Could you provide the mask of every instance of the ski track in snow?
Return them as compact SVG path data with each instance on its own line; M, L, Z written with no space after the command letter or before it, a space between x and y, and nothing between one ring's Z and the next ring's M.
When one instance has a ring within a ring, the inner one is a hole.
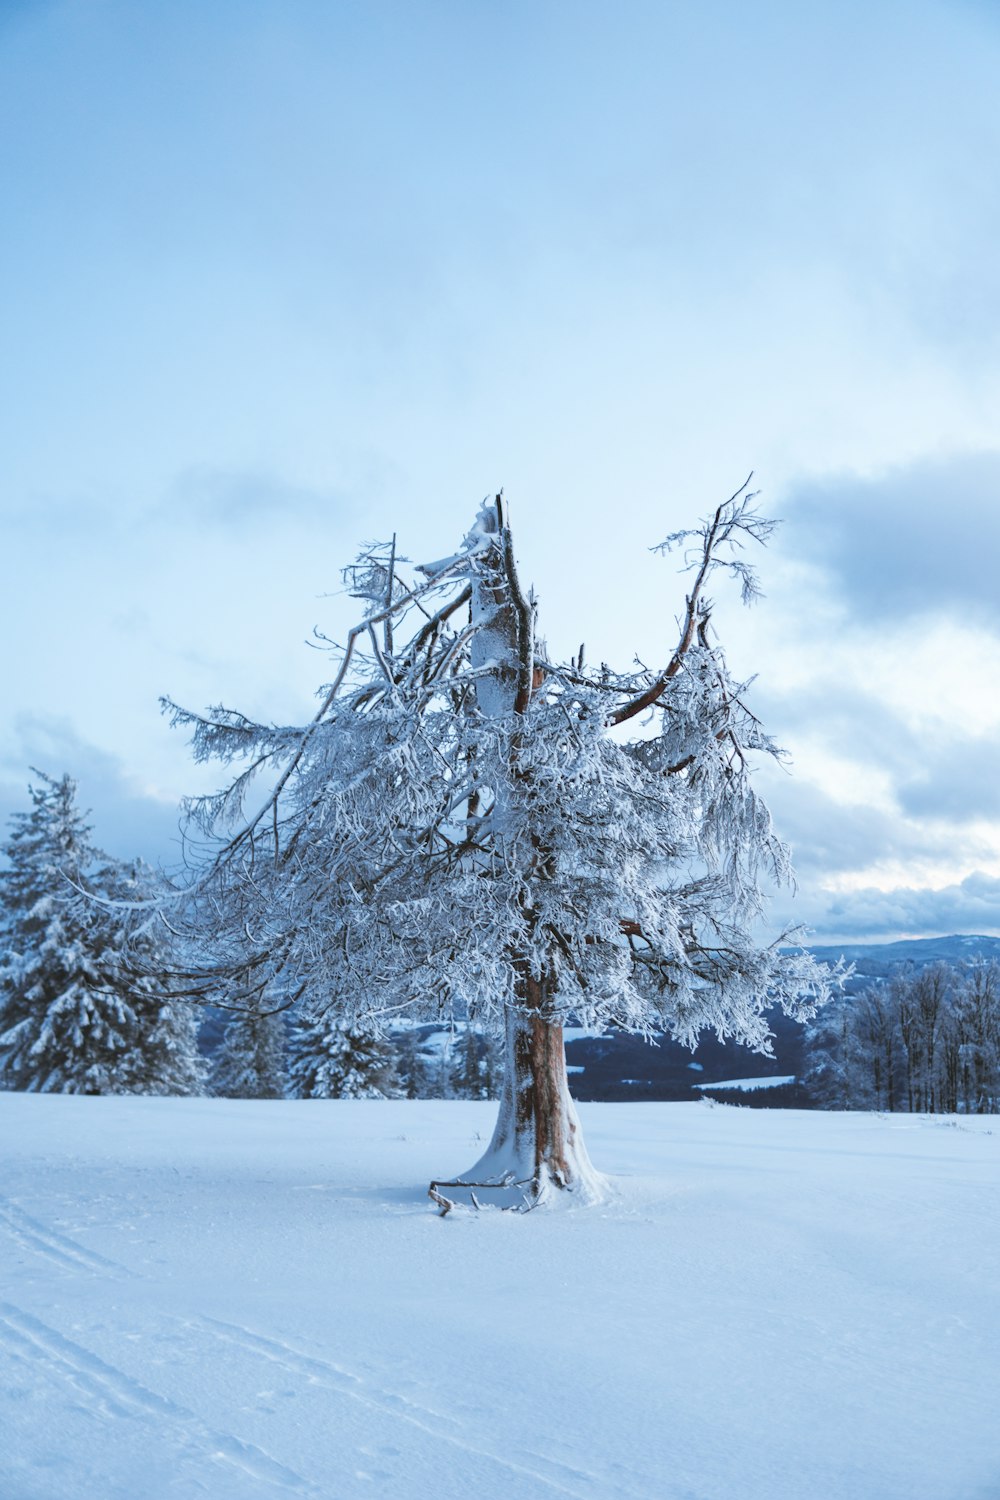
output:
M89 1250L76 1241L33 1218L11 1200L0 1195L0 1223L25 1247L68 1269L78 1272L132 1278L136 1274L120 1263Z
M84 1395L91 1411L101 1416L148 1419L171 1427L193 1457L227 1462L255 1479L302 1495L318 1497L326 1493L255 1446L230 1434L217 1431L190 1410L153 1391L16 1305L0 1300L0 1343L29 1365L37 1363ZM432 1410L398 1393L376 1386L344 1366L302 1352L280 1339L197 1312L187 1316L169 1315L182 1328L278 1365L287 1373L416 1428L435 1440L494 1464L518 1481L528 1480L576 1500L593 1500L596 1475L528 1451L523 1462L484 1446L452 1416ZM17 1204L0 1194L0 1224L25 1247L71 1272L143 1280L127 1266L90 1250L28 1214ZM619 1500L640 1500L633 1492L605 1479L599 1494Z
M84 1410L98 1416L152 1421L161 1431L165 1425L193 1459L227 1463L251 1478L286 1491L320 1500L325 1492L253 1444L213 1428L193 1412L149 1388L15 1304L0 1300L0 1345L27 1367L42 1367L62 1383L68 1383L85 1398ZM9 1199L0 1195L0 1222L21 1245L69 1271L116 1278L143 1279L122 1264L88 1249L69 1237L38 1221Z
M260 1449L230 1433L215 1430L191 1411L152 1390L19 1307L0 1300L0 1340L15 1354L26 1355L35 1363L74 1387L85 1400L84 1409L102 1417L132 1418L151 1422L159 1432L167 1427L192 1458L227 1463L252 1478L289 1492L321 1500L322 1490Z
M244 1351L270 1360L290 1374L304 1376L309 1383L316 1384L418 1428L437 1440L494 1463L520 1480L529 1479L578 1500L593 1500L595 1475L533 1453L525 1453L525 1463L482 1446L454 1418L433 1411L397 1393L371 1385L360 1376L339 1365L303 1353L287 1343L243 1327L203 1316L180 1320L188 1329L199 1329ZM601 1496L620 1496L624 1500L639 1500L630 1490L603 1485Z

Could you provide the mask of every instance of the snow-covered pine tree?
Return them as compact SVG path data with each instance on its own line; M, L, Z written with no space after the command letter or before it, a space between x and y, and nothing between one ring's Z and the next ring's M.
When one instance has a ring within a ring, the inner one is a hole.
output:
M296 1098L329 1099L373 1099L397 1097L402 1090L395 1071L392 1049L388 1042L360 1024L345 1025L333 1008L312 1016L293 1015L289 1030L289 1093Z
M600 1194L567 1085L562 1027L568 1018L647 1033L665 1031L692 1045L704 1028L767 1051L767 1006L805 1017L829 993L830 973L803 952L787 952L788 932L769 942L758 936L764 877L788 878L788 857L750 780L749 753L776 754L710 639L706 585L721 569L736 575L748 602L756 593L754 575L738 549L770 534L744 487L694 530L670 536L662 548L686 547L693 577L677 640L655 672L547 660L536 645L534 605L521 588L503 499L486 502L460 551L406 581L394 547L368 548L346 577L366 612L349 634L316 716L303 728L259 724L222 707L200 716L167 703L175 721L192 729L196 758L250 761L223 793L191 803L200 836L216 845L185 899L190 916L210 932L215 961L239 965L251 933L258 985L274 981L338 997L344 1024L386 1025L401 1012L438 1019L458 1013L505 1030L504 1073L498 1122L488 1153L456 1186L431 1185L444 1211L458 1197L531 1205L567 1191L587 1200ZM243 806L253 778L263 770L272 789L250 817ZM614 732L633 722L644 728L632 743Z
M491 1038L466 1023L459 1031L453 1043L450 1064L449 1093L452 1098L482 1100L496 1097L495 1049Z
M205 1093L208 1068L198 1048L199 1021L196 1010L186 1002L168 999L159 1001L154 995L150 1000L150 1023L144 1028L140 1052L142 1065L128 1092L156 1095L199 1095Z
M285 1097L287 1084L285 1020L281 1010L269 1010L262 1000L250 999L244 1009L235 1009L225 1029L210 1077L210 1091L214 1096L247 1099L277 1099Z
M37 771L38 784L29 786L33 809L12 815L13 830L4 850L10 865L0 873L0 901L5 911L5 950L0 961L0 1077L9 1089L101 1093L111 1091L117 1068L134 1044L135 1022L130 1007L117 996L109 995L100 962L105 944L96 912L80 912L75 906L67 877L78 878L99 859L84 818L76 806L76 784L68 775L57 781Z
M166 930L155 913L130 928L129 941L145 960L141 979L128 972L122 961L126 921L121 907L89 900L72 884L85 877L112 900L148 898L151 874L140 865L122 866L99 852L91 841L91 830L76 805L76 782L66 774L59 781L37 771L38 784L29 787L32 810L13 814L13 832L4 850L10 863L0 874L0 901L5 911L4 950L0 958L0 1080L5 1087L32 1091L90 1093L191 1093L199 1090L202 1075L189 1009L171 1005L162 992L156 972L170 966L162 935Z
M421 1046L418 1033L412 1027L393 1035L395 1049L395 1070L402 1096L409 1099L424 1099L432 1096L432 1073L429 1058Z
M143 924L132 923L121 903L150 902L160 883L152 869L138 858L130 864L107 861L96 879L105 896L101 920L109 931L108 951L116 961L110 976L126 996L137 1018L137 1039L127 1067L122 1069L122 1091L154 1095L197 1095L205 1092L207 1068L198 1048L199 1008L181 999L171 997L164 986L177 961L170 933L158 911L152 910Z

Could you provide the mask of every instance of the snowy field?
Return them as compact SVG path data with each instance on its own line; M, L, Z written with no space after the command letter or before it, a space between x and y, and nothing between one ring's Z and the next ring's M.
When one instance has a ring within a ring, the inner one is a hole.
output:
M594 1163L613 1175L610 1202L590 1210L437 1217L423 1196L428 1178L469 1166L492 1126L493 1104L279 1102L0 1095L0 1494L4 1500L156 1500L160 1497L487 1500L566 1496L592 1500L991 1500L1000 1495L1000 1132L991 1121L781 1112L702 1104L584 1105L581 1111Z

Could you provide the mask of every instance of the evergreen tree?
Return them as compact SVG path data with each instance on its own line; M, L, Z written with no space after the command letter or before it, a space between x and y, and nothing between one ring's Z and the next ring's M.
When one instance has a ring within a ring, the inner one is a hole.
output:
M165 1001L154 1004L152 1025L143 1038L141 1072L130 1092L158 1095L198 1095L204 1093L207 1079L207 1066L198 1049L198 1018L192 1007L184 1002Z
M99 858L86 823L76 804L76 783L66 774L59 781L37 772L41 784L29 786L33 809L13 815L14 830L5 848L10 867L0 874L0 888L6 913L5 951L0 962L0 1072L7 1087L26 1090L101 1093L122 1092L140 1027L133 1008L111 982L110 927L100 909L82 900L68 883L91 871Z
M110 951L119 957L122 981L139 1023L138 1043L131 1057L126 1081L128 1092L158 1095L197 1095L205 1091L207 1068L198 1048L199 1015L196 1006L165 994L164 979L175 963L168 930L157 912L137 928L122 908L109 904L103 915L111 930ZM110 897L122 902L148 901L158 887L153 871L140 859L129 865L107 865L101 881Z
M226 1027L210 1080L210 1092L216 1096L247 1099L282 1099L286 1094L285 1026L283 1012L268 1013L260 1003L252 1003L246 1010L235 1012Z
M289 1041L289 1090L297 1098L333 1098L372 1099L397 1097L400 1091L391 1046L369 1029L357 1024L344 1024L333 1011L328 1010L318 1015L292 1018Z
M407 1099L423 1099L432 1097L431 1072L427 1056L421 1048L418 1033L411 1027L396 1037L396 1073L402 1093Z
M467 1023L452 1048L449 1084L449 1097L461 1099L487 1099L496 1097L496 1067L495 1048L491 1039Z
M201 1078L193 1021L188 1011L167 1001L156 973L169 962L163 952L162 923L149 918L130 935L133 948L143 953L146 971L141 979L133 975L124 959L126 914L115 906L87 898L73 883L86 878L110 898L132 900L149 894L149 872L139 864L126 868L100 853L91 841L91 830L76 805L76 782L66 774L59 781L36 771L40 783L30 787L32 811L13 815L13 831L4 851L10 864L0 875L0 893L6 916L0 968L0 1077L7 1088L97 1094L198 1092Z

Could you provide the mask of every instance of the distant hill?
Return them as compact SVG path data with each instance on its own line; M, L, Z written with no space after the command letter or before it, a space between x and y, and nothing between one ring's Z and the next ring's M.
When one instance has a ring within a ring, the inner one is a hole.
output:
M885 944L867 944L811 946L810 951L823 961L834 962L841 956L856 967L856 977L848 986L853 991L874 980L885 979L901 964L911 964L918 969L937 962L956 964L980 958L1000 961L1000 938L981 935L954 935L943 937L902 940Z

